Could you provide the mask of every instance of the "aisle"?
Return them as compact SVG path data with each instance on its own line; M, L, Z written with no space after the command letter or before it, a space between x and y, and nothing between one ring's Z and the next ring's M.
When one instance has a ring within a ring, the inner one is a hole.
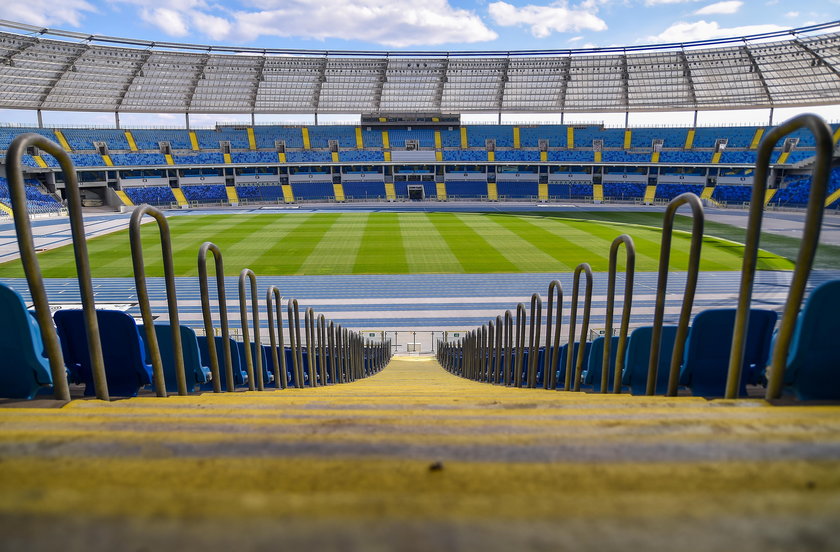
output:
M771 407L760 401L736 402L592 395L497 387L463 380L444 372L435 361L397 360L375 377L349 384L315 389L127 400L114 402L76 401L61 409L0 408L0 525L4 550L60 547L64 550L286 549L293 550L607 550L611 549L696 550L734 548L741 550L822 550L836 543L836 520L840 518L840 407Z

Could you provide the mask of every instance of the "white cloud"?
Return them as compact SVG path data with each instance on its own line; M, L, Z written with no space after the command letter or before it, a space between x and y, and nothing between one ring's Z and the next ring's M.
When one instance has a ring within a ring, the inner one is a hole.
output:
M215 40L223 40L230 35L232 27L231 22L224 18L196 11L191 14L191 20L196 29Z
M784 17L789 18L795 18L799 17L800 13L800 12L795 11L791 11L784 14Z
M189 28L185 19L181 12L167 8L157 8L153 9L142 9L139 16L145 21L157 27L170 36L185 36L189 34Z
M771 24L730 27L722 27L716 22L699 21L694 23L682 22L677 22L658 35L648 37L649 42L685 42L719 38L738 37L748 35L780 31L788 29L788 27Z
M576 36L571 38L566 42L573 43L581 40L585 37L581 36Z
M699 1L697 0L645 0L645 6L651 6L667 4L678 4Z
M544 38L549 36L554 32L564 32L585 30L600 31L607 29L607 23L595 15L593 7L590 12L585 9L569 8L567 3L562 1L543 6L538 5L514 6L503 1L497 1L489 5L489 12L496 24L503 26L524 25L529 26L533 35L538 38Z
M695 15L729 14L737 13L743 5L743 2L739 0L727 0L708 5L694 12Z
M80 26L85 13L97 11L96 7L85 0L64 0L58 3L51 2L47 0L10 1L0 2L0 18L44 27L58 27L68 25L74 27Z

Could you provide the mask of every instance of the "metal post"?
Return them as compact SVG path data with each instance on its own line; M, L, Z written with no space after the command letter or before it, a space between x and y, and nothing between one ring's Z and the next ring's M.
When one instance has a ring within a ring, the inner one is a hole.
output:
M239 292L240 314L245 352L246 368L249 379L248 385L250 390L264 390L264 378L263 373L259 315L257 288L256 276L252 270L245 268L241 271L239 278ZM246 277L250 282L252 305L252 312L254 331L254 350L252 354L247 315ZM252 356L256 356L255 361Z
M70 395L61 347L53 321L39 263L36 256L34 242L26 199L25 185L22 169L21 160L29 146L35 146L54 156L58 161L65 177L70 223L77 274L83 309L88 346L97 398L105 400L109 398L91 278L77 174L69 155L59 146L39 134L27 133L17 136L12 142L6 154L6 170L18 246L25 275L32 299L45 350L49 359L55 400L70 401Z
M299 389L304 387L303 367L300 334L300 326L299 307L297 299L291 299L287 306L287 318L289 322L290 344L293 361L293 368L295 376L295 384Z
M555 389L557 386L557 377L556 372L559 354L559 343L562 320L563 289L561 283L557 280L554 280L549 283L548 294L546 336L546 349L544 375L544 389ZM555 294L557 298L556 315L556 320L553 320L552 308ZM552 327L556 323L556 332ZM552 343L552 331L554 338Z
M223 260L220 249L211 242L204 242L199 250L198 264L201 304L211 370L214 393L221 393L220 372L210 307L206 260L208 250L214 255L218 302L223 343L223 353L225 358L226 378L228 391L233 392L235 388L233 379L232 358L225 291Z
M145 204L135 208L130 219L129 236L136 290L144 324L147 343L153 368L155 389L158 396L165 397L166 393L162 360L154 326L154 321L147 289L140 224L143 217L147 213L158 223L162 251L167 298L176 374L176 381L179 395L187 395L186 377L184 363L177 302L171 239L167 219L161 211Z
M677 209L687 203L692 209L693 220L687 279L671 363L667 396L676 396L678 384L680 366L683 359L683 355L698 277L704 225L704 214L702 204L698 196L687 191L673 199L666 208L663 225L656 301L651 339L651 350L648 371L646 395L653 395L655 391L659 359L670 253L674 219Z
M504 378L504 385L507 386L511 384L512 367L513 331L513 318L510 310L506 310L504 316L505 337Z
M529 350L528 385L529 388L535 388L539 363L538 360L540 344L542 320L542 299L537 292L532 295L530 306L530 345Z
M517 351L514 374L515 381L513 383L518 388L522 386L524 356L526 335L526 318L527 316L524 304L518 303L516 311L516 347Z
M326 349L326 320L324 315L320 314L318 317L318 364L322 385L326 385L327 383Z
M585 345L587 341L590 315L593 283L593 275L589 263L582 263L576 267L574 274L570 319L569 339L567 344L566 365L564 389L568 390L579 391ZM577 310L579 295L580 276L583 272L586 276L586 284L584 300L584 311L579 340L578 351L575 356L575 339L574 334L576 326ZM572 369L573 357L576 357L573 378Z
M620 393L622 376L624 365L628 331L632 305L633 287L635 271L635 245L630 235L622 234L613 241L610 251L610 266L608 284L607 315L605 329L604 357L602 366L601 389L602 394L607 392L607 381L612 344L610 340L612 336L617 262L617 253L620 246L624 244L626 257L624 298L621 323L616 358L613 386L613 393Z
M311 387L318 387L317 374L315 367L315 353L316 349L315 344L315 317L313 308L309 307L305 312L305 332L306 336L307 368Z
M285 348L283 332L282 309L282 297L279 290L276 286L271 286L267 289L266 298L266 302L268 322L268 330L272 355L272 360L274 372L275 386L280 389L286 389L288 386L288 378L285 355ZM275 337L274 319L273 308L276 308L277 324L276 331L278 335Z

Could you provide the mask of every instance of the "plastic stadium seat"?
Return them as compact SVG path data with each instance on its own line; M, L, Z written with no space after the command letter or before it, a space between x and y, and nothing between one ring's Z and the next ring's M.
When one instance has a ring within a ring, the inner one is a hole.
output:
M725 391L736 309L710 309L701 312L695 317L688 336L680 378L680 383L688 386L694 396L713 397L722 397ZM746 395L746 382L757 382L759 373L766 365L773 331L777 317L777 312L763 309L751 309L739 392L741 396Z
M599 392L601 388L601 374L605 341L605 337L598 337L592 342L586 368L583 374L583 385L591 386L593 391ZM608 383L608 390L611 392L614 386L614 379L616 359L619 337L615 336L610 339L612 339L610 357Z
M0 282L0 360L0 397L32 399L43 387L52 385L52 378L49 363L42 353L44 348L39 327L34 317L29 315L20 294Z
M268 385L273 382L273 371L272 364L270 364L270 353L265 347L261 347L263 378L264 385ZM247 371L245 351L245 343L237 341L236 345L239 351L239 355L242 369ZM255 377L255 386L256 384L256 375L257 363L255 346L253 342L251 344L251 355Z
M236 342L230 337L231 356L233 368L234 387L242 386L247 384L248 379L246 371L242 369L244 363L244 359L240 359L239 349ZM227 390L226 367L223 345L224 342L222 336L215 336L215 343L219 369L221 390ZM206 336L197 336L202 365L211 366ZM202 390L212 390L214 386L209 382L200 385Z
M634 329L629 337L625 354L625 364L622 375L622 385L630 386L631 395L646 395L647 378L650 355L653 326L645 326ZM655 394L661 395L667 392L671 359L675 341L677 326L663 326L661 335L659 360L655 390Z
M152 368L146 361L143 342L134 319L125 312L110 310L96 310L109 395L114 396L136 396L139 389L152 382ZM95 386L93 378L83 313L81 309L58 310L54 316L66 364L77 382L85 384L85 396L95 395Z
M834 280L822 284L812 292L798 318L787 360L784 380L795 392L798 398L805 400L840 400L840 349L836 340L840 334L840 280Z
M565 384L565 380L568 344L559 347L558 362L556 374L557 387L562 388ZM591 342L586 342L584 350L583 367L585 368L588 362L588 358L591 350ZM572 373L576 369L577 355L579 348L579 342L574 342L574 355L572 359ZM574 381L572 381L572 386L574 386Z
M195 330L181 324L180 330L183 352L183 357L187 388L188 391L194 391L196 385L210 382L212 377L209 367L202 364ZM154 325L163 365L166 391L170 393L178 393L177 378L175 368L175 358L171 332L171 324L164 322L156 323ZM144 339L146 356L151 363L151 357L149 353L148 342ZM138 325L141 336L145 336L145 330L143 325Z

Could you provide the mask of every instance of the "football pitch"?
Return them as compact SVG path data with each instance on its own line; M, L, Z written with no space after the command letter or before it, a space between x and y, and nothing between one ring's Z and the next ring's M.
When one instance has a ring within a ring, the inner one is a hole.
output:
M223 252L226 274L235 275L246 266L259 275L376 274L567 272L587 261L595 272L608 270L610 244L617 235L627 232L633 239L637 248L636 271L657 271L661 234L660 228L629 222L635 220L629 212L620 221L597 221L561 217L495 213L418 212L414 213L360 212L320 212L269 214L221 214L169 217L177 276L196 276L198 247L207 240L216 243ZM88 240L93 277L131 277L132 270L127 230ZM743 252L742 245L708 235L703 240L701 270L740 270ZM41 253L39 257L44 277L71 277L75 275L73 252L69 246ZM157 225L148 223L142 229L147 275L163 276ZM689 235L676 231L672 245L671 270L684 270L687 266ZM759 269L792 269L792 261L764 251L759 254ZM24 275L18 260L0 265L0 277L20 277ZM619 253L619 267L624 266L624 253ZM213 274L213 261L207 260ZM651 222L641 216L640 222Z

